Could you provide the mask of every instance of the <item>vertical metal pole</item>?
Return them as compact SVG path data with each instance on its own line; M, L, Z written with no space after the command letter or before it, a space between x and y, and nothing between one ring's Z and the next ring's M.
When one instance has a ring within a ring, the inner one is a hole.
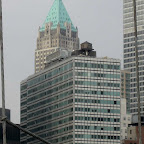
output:
M137 102L138 106L138 124L139 138L139 144L142 144L142 140L141 137L142 139L141 134L141 111L140 106L141 108L140 101L140 93L139 78L139 63L138 59L139 61L138 54L138 47L137 40L138 42L137 29L137 20L136 5L136 0L133 0L134 17L134 26L135 40L135 52L136 66L136 76L137 90L137 100L138 104Z
M5 115L5 91L4 76L4 65L3 50L3 34L2 19L2 0L0 0L0 40L1 54L1 78L2 92L2 116L3 120L6 116ZM3 123L3 144L6 144L6 122L4 119Z

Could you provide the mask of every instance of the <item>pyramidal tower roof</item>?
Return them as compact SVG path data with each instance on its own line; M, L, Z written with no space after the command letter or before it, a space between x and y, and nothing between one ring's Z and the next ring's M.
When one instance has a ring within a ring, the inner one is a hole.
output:
M64 26L65 22L70 23L71 23L71 27L72 31L77 31L73 24L67 11L62 1L63 0L55 0L48 14L48 16L47 16L45 21L40 29L40 31L44 31L45 29L45 24L51 22L53 23L52 28L52 29L56 29L58 24L60 24L60 28L65 29L66 29L65 24Z

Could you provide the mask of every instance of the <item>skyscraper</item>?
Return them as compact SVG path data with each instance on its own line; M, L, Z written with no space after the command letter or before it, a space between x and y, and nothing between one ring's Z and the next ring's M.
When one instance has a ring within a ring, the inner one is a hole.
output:
M59 48L63 48L67 49L71 51L78 49L79 49L79 45L78 30L79 29L75 28L63 3L62 0L54 0L54 2L47 16L45 21L42 26L39 29L37 41L37 48L35 51L35 71L36 73L44 69L46 57L47 55L52 53L56 51L58 47Z
M104 144L111 143L115 144L120 143L120 60L108 58L96 58L95 54L92 50L91 44L86 42L85 44L82 44L82 49L78 51L73 52L71 56L63 57L67 52L62 53L62 51L53 53L54 58L49 56L46 69L29 77L21 82L21 126L26 128L32 132L40 136L46 140L50 141L54 144L95 144L100 143ZM22 133L21 138L21 144L31 144L35 143L39 144L39 142L31 137L27 136ZM55 56L55 55L57 55L57 60Z
M131 0L124 0L123 3L124 10L123 14L124 20L124 69L130 71L130 100L131 98L130 107L131 114L136 115L137 115L138 110L137 101L136 79L136 69L135 50L135 45L134 26L134 20L133 5L133 1ZM136 9L137 15L137 20L138 38L138 55L139 61L138 59L139 65L139 75L140 83L139 81L140 89L140 95L141 101L140 99L141 105L141 114L144 115L144 0L136 0L137 10Z

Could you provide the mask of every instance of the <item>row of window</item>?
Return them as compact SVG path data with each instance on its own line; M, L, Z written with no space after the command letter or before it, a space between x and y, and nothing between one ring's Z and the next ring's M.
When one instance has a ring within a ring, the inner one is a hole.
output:
M133 7L129 7L130 8L125 9L127 8L124 9L124 14L133 12ZM137 7L137 11L142 10L144 9L144 5L138 5Z
M124 2L124 8L134 7L133 6L133 1L130 0L129 2L128 0ZM144 3L144 1L137 1L136 4L138 8L138 5L143 5Z
M75 81L75 84L78 85L84 85L89 86L87 85L92 86L99 86L112 87L120 87L120 84L118 83L101 83L103 82L99 83L101 82L89 81Z
M91 121L98 122L96 121L101 122L120 122L120 119L118 118L110 118L106 117L108 118L96 117L85 117L81 116L77 116L76 115L75 120L82 121L86 121L84 120Z
M127 43L129 44L124 44L124 48L131 47L135 46L135 43ZM141 41L136 43L139 45L143 45L144 43L144 41Z
M98 135L94 135L80 134L76 134L75 137L78 138L91 139L103 139L116 140L120 140L120 136L112 136Z
M115 79L113 78L117 79L120 79L120 74L106 74L102 73L104 74L98 73L84 72L76 72L75 75L77 76L90 77L95 77L104 78L108 78Z
M64 136L51 140L48 141L54 144L58 143L62 143L67 140L71 140L73 137L73 135L68 135ZM35 138L28 138L26 141L25 143L25 141L20 144L25 144L29 142L35 141ZM47 136L47 134L41 134L40 137L42 138L46 138ZM37 143L35 142L34 142L32 143ZM71 143L69 144L74 144L72 143Z
M98 68L107 69L120 70L120 66L118 65L102 64L90 63L86 63L76 62L75 65L76 67L80 67L91 68Z
M28 89L28 94L34 93L43 89L46 88L53 87L51 86L58 84L56 83L61 83L66 80L72 77L73 75L73 73L71 72L69 73L68 73L64 75L57 77L56 78L49 81L49 80L44 83L43 83L39 86L33 88L29 90Z
M124 15L124 19L130 18L134 16L134 14L132 13L127 13L125 14ZM137 11L137 16L140 16L144 14L144 11Z
M133 17L129 17L128 19L124 19L124 23L125 25L129 23L131 23L135 20L134 19ZM138 17L137 15L137 20L138 22L144 19L144 16L143 15L139 15Z
M132 27L134 27L134 23L129 23L124 25L124 29L134 28ZM138 21L137 24L137 26L141 26L144 25L144 21Z
M75 92L77 94L87 94L96 95L100 95L113 96L120 96L120 92L110 91L96 91L88 90L84 90L76 89Z
M34 102L36 100L46 96L46 95L50 96L52 94L57 93L57 92L62 90L63 89L64 89L73 85L73 81L71 81L64 84L60 85L59 86L48 90L37 95L31 96L33 97L28 98L27 102L32 102L33 101Z
M73 121L73 117L68 117L54 122L48 123L50 124L45 124L42 126L36 127L38 128L31 129L31 132L36 133L37 132L41 132L39 131L51 129L54 127L59 126L63 124L65 124L65 125L70 122Z
M44 107L44 105L52 103L57 102L64 98L66 98L71 95L73 94L73 90L69 90L71 91L66 91L66 92L55 95L55 96L42 101L39 101L36 103L27 107L28 111L29 110L35 109L43 105Z
M28 121L27 126L32 126L36 124L42 123L42 122L46 121L46 122L57 117L65 115L69 113L73 112L73 108L67 108L69 109L65 109L58 112L56 112L52 114L48 113L45 117L40 118L34 121L29 122Z
M99 100L85 99L75 99L75 102L82 103L88 103L101 104L114 104L112 105L116 104L114 105L120 105L120 101L116 101L112 100L114 101L108 100Z
M73 126L70 126L66 127L52 131L48 132L47 137L53 136L58 134L67 133L73 129Z
M76 129L80 129L93 130L97 130L110 131L120 131L120 127L108 127L102 126L104 127L98 126L91 126L93 125L89 126L88 125L86 126L80 125L76 125L75 127Z
M75 111L86 112L91 112L104 113L111 113L120 114L120 109L104 109L90 108L77 107L76 106ZM87 118L87 117L86 116L86 118Z
M131 33L124 34L124 38L135 36L135 33L133 32ZM144 34L144 31L138 31L137 34L139 35Z
M73 135L69 135L67 136L61 137L57 139L52 140L51 143L60 143L64 141L69 140L73 138ZM69 143L72 144L74 143Z
M62 73L63 72L68 70L72 68L73 67L73 63L69 63L69 64L63 66L55 69L50 72L49 72L46 74L40 76L36 78L29 81L28 82L28 86L36 85L36 84L41 82L47 79L52 78L52 77Z

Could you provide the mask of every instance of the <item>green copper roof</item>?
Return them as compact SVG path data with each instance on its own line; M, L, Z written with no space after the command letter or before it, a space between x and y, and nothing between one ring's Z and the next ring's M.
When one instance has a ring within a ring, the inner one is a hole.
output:
M45 29L45 24L51 22L53 23L52 29L56 29L59 22L60 25L60 28L65 29L66 29L64 25L65 22L71 23L72 32L73 31L77 31L73 24L72 23L72 22L64 5L62 1L63 0L55 0L50 10L46 19L44 23L40 29L40 31L44 31Z

